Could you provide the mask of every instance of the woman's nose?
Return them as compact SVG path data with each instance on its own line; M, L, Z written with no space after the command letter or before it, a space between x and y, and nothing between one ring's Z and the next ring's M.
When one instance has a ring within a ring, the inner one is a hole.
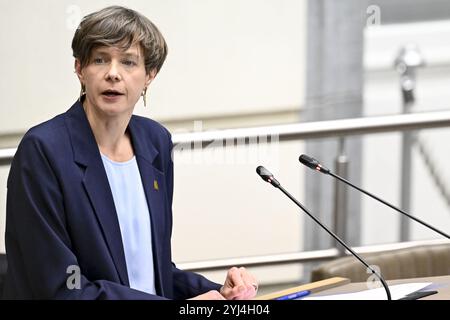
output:
M117 68L117 63L113 62L110 65L110 67L106 75L106 80L115 81L120 81L121 79L120 73L118 67Z

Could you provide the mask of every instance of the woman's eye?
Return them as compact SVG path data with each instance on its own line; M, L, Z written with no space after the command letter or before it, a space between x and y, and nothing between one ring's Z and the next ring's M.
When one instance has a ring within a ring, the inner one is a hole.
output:
M95 64L101 64L105 62L103 58L94 58L93 61Z
M123 63L124 64L127 66L135 66L136 64L136 62L132 60L124 60Z

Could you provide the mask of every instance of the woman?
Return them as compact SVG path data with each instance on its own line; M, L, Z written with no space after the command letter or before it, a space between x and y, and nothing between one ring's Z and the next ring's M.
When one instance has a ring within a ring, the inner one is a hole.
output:
M173 176L171 153L172 144L169 132L158 123L149 119L132 115L136 103L142 95L145 105L146 91L163 64L167 53L167 47L163 36L149 20L137 12L123 7L113 6L88 15L82 21L74 36L72 44L76 72L82 88L79 100L66 112L29 130L21 142L13 161L8 179L6 242L8 265L4 296L10 299L167 299L247 299L255 296L257 287L255 280L244 268L233 268L228 271L224 285L216 284L197 274L178 270L171 261L171 248Z

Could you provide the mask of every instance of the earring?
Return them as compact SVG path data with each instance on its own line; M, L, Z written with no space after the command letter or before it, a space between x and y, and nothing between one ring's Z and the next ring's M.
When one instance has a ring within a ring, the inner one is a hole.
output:
M142 95L143 99L144 107L146 107L146 97L147 87L145 87L141 95Z
M82 83L81 87L80 94L78 101L82 102L81 101L81 99L84 94L85 96L86 90L85 92L85 87Z

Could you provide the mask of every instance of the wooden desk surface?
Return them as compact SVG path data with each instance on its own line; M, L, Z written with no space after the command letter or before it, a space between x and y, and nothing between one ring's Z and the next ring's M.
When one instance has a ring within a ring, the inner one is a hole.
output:
M433 290L439 291L438 293L419 299L422 300L450 300L450 275L446 276L432 277L417 278L396 280L391 280L387 281L388 285L407 283L428 282L432 282L437 288ZM321 291L312 296L327 295L354 292L368 289L365 282L360 282L358 283L351 283L334 288L329 289Z

